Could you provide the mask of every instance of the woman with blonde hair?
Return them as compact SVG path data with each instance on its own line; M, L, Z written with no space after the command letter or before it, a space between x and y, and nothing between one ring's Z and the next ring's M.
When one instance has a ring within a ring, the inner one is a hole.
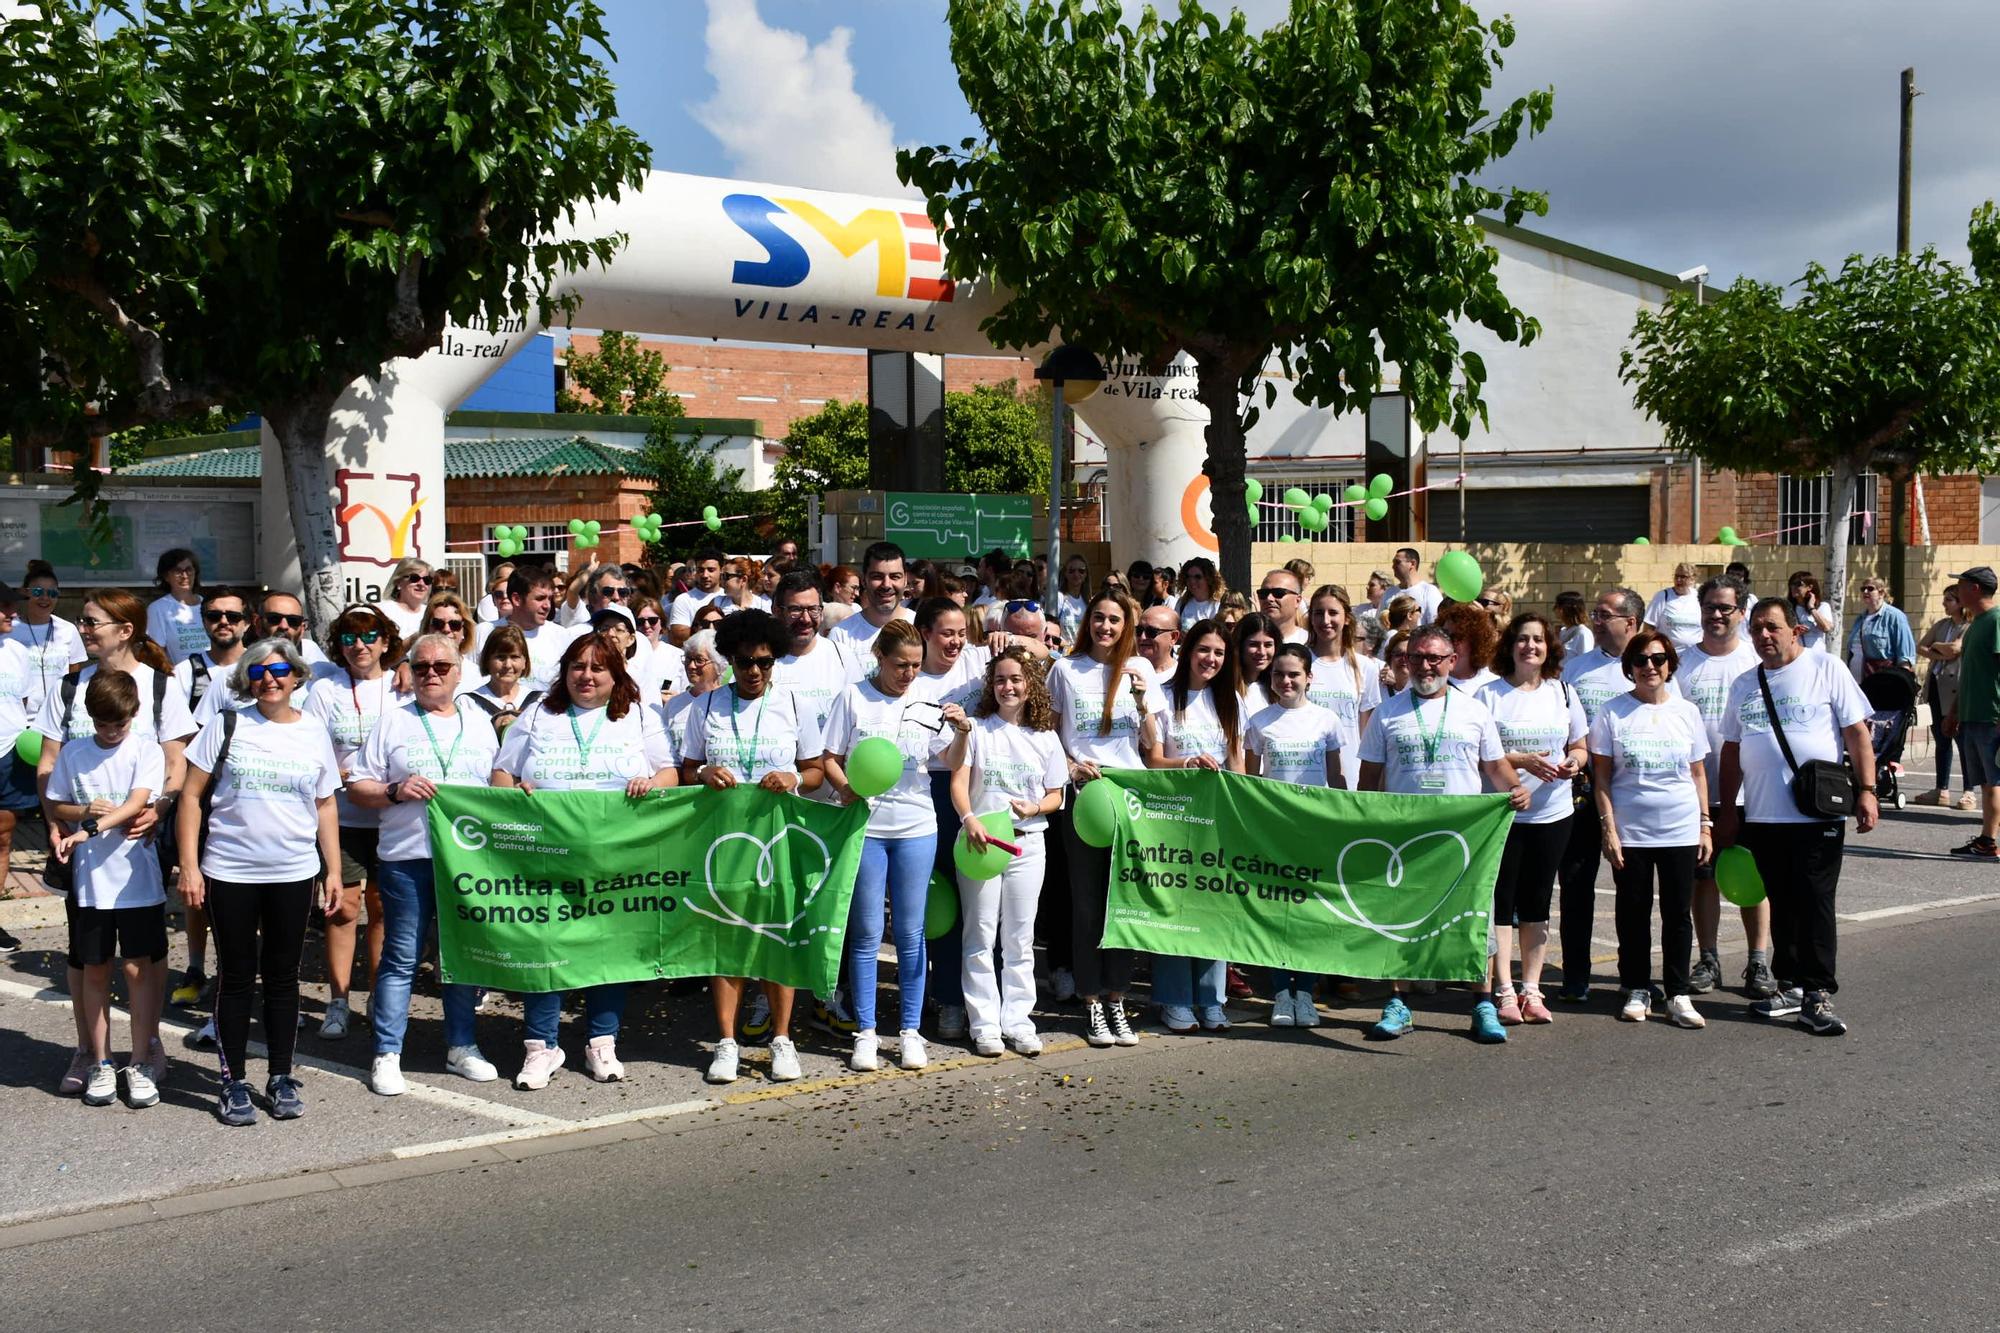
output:
M478 677L476 621L462 598L455 592L433 593L426 606L416 635L439 634L451 639L458 647L461 661L462 679L468 682Z
M1341 749L1352 755L1375 707L1381 701L1380 664L1357 650L1357 627L1350 601L1343 589L1329 583L1314 590L1307 609L1308 644L1313 660L1306 699L1333 712L1341 723ZM1343 785L1351 789L1358 774L1358 764L1342 766Z
M411 638L418 632L434 582L432 566L427 562L411 556L399 561L392 569L382 597L373 607L394 625L400 637Z

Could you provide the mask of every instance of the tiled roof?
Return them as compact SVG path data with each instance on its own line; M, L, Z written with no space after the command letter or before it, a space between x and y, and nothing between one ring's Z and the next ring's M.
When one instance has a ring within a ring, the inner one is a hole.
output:
M261 447L251 446L210 449L195 453L148 459L119 468L116 475L120 478L168 478L257 479L261 474Z
M637 451L577 437L447 441L444 446L446 479L513 477L612 476L633 472L638 459ZM135 479L156 478L256 479L261 475L261 447L254 446L208 449L194 453L148 459L119 469L118 477Z

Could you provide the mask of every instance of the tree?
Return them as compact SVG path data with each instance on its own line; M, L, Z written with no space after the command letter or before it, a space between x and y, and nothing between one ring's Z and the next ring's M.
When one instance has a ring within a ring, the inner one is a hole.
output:
M669 367L659 353L642 347L637 336L607 329L599 337L597 352L571 352L567 360L567 386L557 393L557 410L567 413L620 414L651 417L657 420L683 418L686 410L680 398L664 387ZM583 389L589 397L581 396L569 385Z
M425 0L202 0L202 4L132 5L123 0L42 0L41 15L0 25L0 394L16 439L80 447L87 401L113 433L232 402L261 412L280 445L310 615L323 626L340 607L334 485L325 443L330 409L351 384L436 345L447 323L503 328L533 304L545 320L566 303L550 293L558 274L610 260L622 237L579 237L571 227L577 208L640 183L649 150L617 121L602 14L594 0L500 0L448 6Z
M715 446L668 418L655 418L642 447L639 470L652 479L651 511L672 525L700 521L705 506L713 505L722 516L753 512L753 504L740 487L742 469L717 463ZM714 544L735 552L753 549L761 539L754 513L751 519L724 523L718 531L686 526L671 529L659 545L683 552Z
M1814 263L1797 283L1798 299L1787 306L1784 288L1743 279L1702 305L1689 293L1676 294L1660 311L1641 311L1620 368L1639 408L1663 425L1669 445L1712 466L1746 472L1831 473L1826 537L1827 599L1838 624L1847 580L1848 533L1858 476L1871 469L1888 472L1900 486L1911 472L1993 471L2000 460L2000 216L1990 201L1974 213L1971 225L1972 271L1941 259L1931 247L1914 256L1849 257L1837 275Z
M898 153L900 177L924 191L932 223L949 231L948 269L956 278L986 277L1013 295L983 326L1000 346L1034 346L1052 335L1161 368L1182 351L1195 360L1197 396L1209 412L1206 465L1226 579L1251 587L1243 439L1258 410L1244 404L1273 356L1292 377L1301 400L1341 410L1366 407L1393 361L1417 420L1427 431L1447 422L1462 437L1485 413L1481 359L1459 349L1451 321L1464 317L1508 341L1529 342L1539 327L1504 296L1475 214L1499 209L1509 223L1547 208L1542 195L1480 184L1480 173L1550 119L1552 91L1533 92L1488 117L1483 100L1515 30L1505 19L1487 24L1459 0L1294 0L1287 20L1254 35L1239 12L1223 22L1190 0L1169 20L1149 9L1130 27L1113 0L950 0L951 53L985 138Z
M786 450L776 465L772 490L776 491L775 516L779 531L802 540L806 534L807 497L837 490L869 489L868 408L865 402L834 400L812 415L793 421L783 442Z

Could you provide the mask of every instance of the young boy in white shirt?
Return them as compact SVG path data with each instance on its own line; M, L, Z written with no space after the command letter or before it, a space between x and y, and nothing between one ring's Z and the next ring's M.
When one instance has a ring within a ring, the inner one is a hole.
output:
M75 1063L87 1063L84 1104L101 1107L116 1101L119 1073L110 1058L110 968L113 957L122 958L131 1002L131 1060L124 1072L129 1103L137 1109L157 1104L165 1057L157 1032L165 994L167 943L164 884L155 847L126 837L124 830L165 784L164 752L158 742L132 735L131 724L141 704L133 676L116 670L95 674L85 689L84 706L95 727L92 740L64 745L45 788L53 855L73 866L73 885L67 901L70 964L81 969L82 986L75 999L91 1049L77 1051Z

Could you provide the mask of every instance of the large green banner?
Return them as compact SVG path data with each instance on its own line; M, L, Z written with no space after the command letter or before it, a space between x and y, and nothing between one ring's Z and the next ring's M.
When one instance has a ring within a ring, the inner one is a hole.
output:
M743 785L726 791L673 788L632 802L621 792L526 792L453 786L440 788L428 808L443 980L531 994L612 982L710 975L755 977L832 994L868 815L866 805L838 808Z
M1194 771L1105 770L1105 779L1121 789L1104 944L1155 953L1235 961L1295 971L1366 978L1475 980L1484 975L1495 878L1512 818L1505 795L1454 797L1307 789L1255 777Z

